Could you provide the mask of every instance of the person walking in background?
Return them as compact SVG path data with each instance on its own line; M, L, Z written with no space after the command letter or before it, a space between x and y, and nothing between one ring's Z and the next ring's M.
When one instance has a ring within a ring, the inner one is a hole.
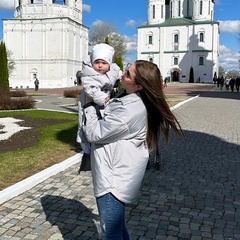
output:
M35 91L38 91L39 89L39 81L37 77L35 75L35 79L34 83L35 87Z
M229 83L230 79L226 79L225 82L225 88L227 92L229 89Z
M240 77L237 77L236 80L236 91L239 92L240 82Z
M119 95L109 101L105 108L103 116L99 113L97 104L89 98L83 107L85 115L85 121L82 125L82 129L87 139L91 144L91 162L94 191L100 218L100 223L103 234L103 239L108 240L129 240L129 235L125 223L125 205L132 202L136 199L144 175L149 158L149 153L158 147L158 142L160 135L164 136L167 142L169 138L170 130L181 136L184 136L178 121L170 109L166 100L162 87L162 77L159 69L156 64L143 60L136 60L129 68L125 70L120 80L123 88Z
M121 76L122 72L116 63L112 63L114 53L114 49L110 45L103 43L94 46L92 52L83 62L83 67L81 75L81 80L83 88L80 97L78 104L79 106L79 117L77 138L77 142L79 142L84 153L82 160L82 170L80 166L79 171L83 170L85 162L90 160L90 145L86 139L84 134L81 129L82 125L85 120L85 117L82 106L87 103L87 99L92 98L90 99L100 107L98 108L104 109L105 105L109 102L111 92L116 81ZM88 164L85 166L89 166Z
M231 78L229 82L229 87L230 85L231 92L234 92L235 80L234 78Z
M220 79L219 83L221 91L222 89L223 91L224 81L223 75Z
M164 80L164 87L167 87L168 77L165 77Z
M217 87L221 86L220 85L220 79L222 78L218 77L217 80Z

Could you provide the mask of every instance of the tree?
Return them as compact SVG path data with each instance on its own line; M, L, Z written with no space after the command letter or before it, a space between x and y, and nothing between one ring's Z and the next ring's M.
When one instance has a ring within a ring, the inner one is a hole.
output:
M92 46L96 44L105 42L106 38L111 33L116 32L116 29L113 24L107 22L103 22L99 21L100 22L95 23L91 29L90 27L89 34L89 45Z
M239 75L239 71L235 70L231 70L227 72L226 77L227 78L232 78L236 79Z
M90 29L89 34L89 42L91 46L100 43L104 42L104 43L108 44L114 48L115 52L113 59L113 63L114 61L122 70L123 68L123 62L122 60L123 56L126 52L126 44L123 36L120 35L112 24L104 22L98 22L98 23L94 25L92 29Z
M7 55L8 63L8 67L9 77L11 75L15 68L15 62L12 57L13 54L12 51L11 51L7 49Z
M219 76L217 76L221 78L223 76L224 77L225 76L225 72L226 72L224 68L221 66L219 66L219 70L218 73L219 71Z
M1 68L0 75L0 88L5 90L9 91L9 83L8 76L9 78L8 65L7 54L6 47L4 42L1 42L0 45L0 70Z
M123 70L123 60L121 56L117 57L115 57L114 61L120 68L121 69Z
M126 52L126 44L124 38L124 37L119 34L115 32L114 32L110 34L108 38L109 38L109 43L113 48L114 46L115 52L115 57L120 57L120 56L122 57Z

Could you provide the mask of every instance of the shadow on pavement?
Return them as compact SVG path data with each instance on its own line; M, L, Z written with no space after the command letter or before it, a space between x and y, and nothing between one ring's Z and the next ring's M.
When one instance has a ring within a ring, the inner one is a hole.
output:
M227 99L231 99L240 100L240 94L239 92L223 91L205 91L207 92L202 92L202 94L200 94L200 97L217 98Z
M165 164L157 171L153 163L147 171L142 184L140 196L136 203L129 205L127 217L130 225L132 220L140 216L142 220L139 224L142 231L145 231L144 236L158 236L158 239L166 239L166 236L173 237L177 239L200 239L204 235L209 239L239 239L240 233L240 150L239 144L229 143L218 137L200 132L188 131L183 131L188 141L185 141L176 136L172 135L169 144L159 144L159 150ZM138 236L142 234L138 226L132 227L132 236Z
M93 237L99 234L93 220L97 220L97 215L93 214L87 207L78 201L74 199L69 199L59 196L47 195L41 198L41 202L44 212L46 216L46 220L53 225L57 226L65 240L84 239L84 233L86 232L91 233ZM92 236L87 236L90 237Z

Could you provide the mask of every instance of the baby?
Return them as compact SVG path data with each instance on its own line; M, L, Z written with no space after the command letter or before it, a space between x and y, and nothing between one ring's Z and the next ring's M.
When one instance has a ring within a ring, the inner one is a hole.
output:
M83 89L80 96L79 103L79 120L78 127L77 142L79 142L84 153L85 154L90 154L90 145L87 141L81 129L83 123L85 118L82 107L87 103L88 103L89 99L98 105L103 109L110 99L110 95L114 85L117 79L119 79L122 74L122 72L116 63L112 63L114 53L114 49L109 44L101 43L94 46L90 55L83 61L82 76L81 80L82 82Z

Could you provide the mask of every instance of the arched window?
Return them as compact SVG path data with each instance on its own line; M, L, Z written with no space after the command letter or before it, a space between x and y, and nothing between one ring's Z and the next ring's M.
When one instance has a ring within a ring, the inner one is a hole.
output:
M202 28L198 30L198 36L199 42L205 42L205 30L206 29Z
M199 65L204 65L204 58L205 57L201 56L199 58Z
M148 34L147 44L153 44L153 34L154 33L150 32Z
M174 34L174 43L179 43L179 34Z
M179 31L177 30L175 30L173 34L173 49L174 51L179 50Z
M179 0L178 3L178 17L182 16L181 15L181 1Z
M155 19L155 5L153 5L153 14L152 18Z
M152 35L149 35L148 38L148 44L152 44Z
M190 5L189 0L187 0L187 17L190 17L190 6L189 3Z
M173 53L173 59L172 57L173 63L173 65L178 65L179 63L179 54L175 53L174 55Z
M174 57L174 65L178 65L178 57Z
M200 32L199 37L200 42L204 42L204 33L202 32Z
M202 15L203 13L203 1L201 0L200 2L200 6L199 10L200 10L199 14Z

